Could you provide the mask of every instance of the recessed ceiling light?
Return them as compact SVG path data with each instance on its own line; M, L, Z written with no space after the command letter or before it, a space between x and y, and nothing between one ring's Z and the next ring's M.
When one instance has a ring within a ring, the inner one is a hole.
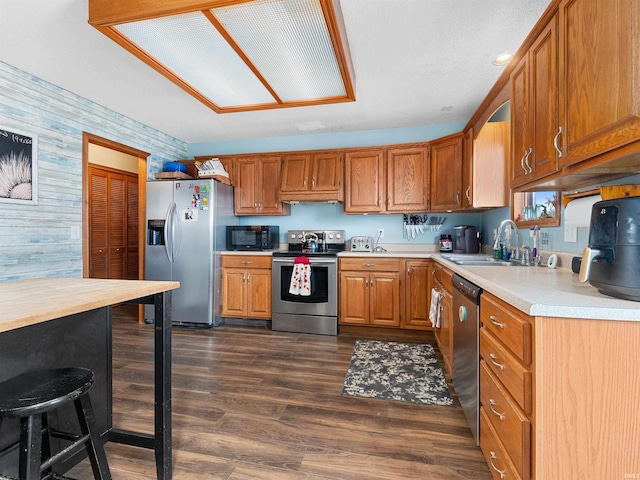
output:
M493 60L493 64L498 66L502 66L507 64L513 59L513 55L508 53L503 53L499 55Z

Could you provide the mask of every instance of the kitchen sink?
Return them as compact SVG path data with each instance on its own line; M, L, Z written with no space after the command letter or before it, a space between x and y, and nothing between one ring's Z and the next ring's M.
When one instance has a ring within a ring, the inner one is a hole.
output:
M516 266L520 265L520 262L495 259L490 256L479 254L442 254L442 258L443 258L459 265L470 266Z

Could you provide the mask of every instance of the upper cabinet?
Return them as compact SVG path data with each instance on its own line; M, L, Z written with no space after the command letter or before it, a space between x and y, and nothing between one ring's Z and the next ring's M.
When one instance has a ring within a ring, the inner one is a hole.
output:
M387 203L386 208L388 212L419 212L428 210L429 206L429 151L426 145L414 147L404 148L392 148L387 151Z
M429 209L429 155L428 144L413 145L392 147L385 149L361 150L347 152L345 156L345 213L354 213L423 212Z
M329 152L307 153L303 152L284 155L282 174L280 186L280 200L285 201L343 201L343 177L344 173L343 156L341 152Z
M564 0L559 7L560 59L560 84L563 97L560 107L562 156L560 160L561 166L568 166L640 139L640 101L638 95L640 84L640 30L638 23L640 16L640 3L636 0Z
M456 210L462 208L462 170L463 148L463 137L462 133L457 133L432 141L431 144L431 210L435 211L450 210Z
M386 196L385 154L382 149L347 152L345 156L345 192L344 213L383 213L386 209L383 200Z
M279 189L282 157L278 155L264 156L237 157L235 164L234 205L236 215L290 215L290 206L281 203Z
M511 76L511 104L512 146L511 187L516 188L554 173L558 170L558 157L560 152L556 147L560 130L558 123L557 32L557 17L554 16L513 70Z

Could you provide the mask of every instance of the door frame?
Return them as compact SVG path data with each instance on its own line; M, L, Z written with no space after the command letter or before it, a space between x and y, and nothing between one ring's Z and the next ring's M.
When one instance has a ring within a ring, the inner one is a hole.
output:
M144 279L145 252L146 234L146 192L147 170L147 161L150 154L145 152L87 132L83 132L82 159L82 264L83 278L88 278L90 273L89 268L90 251L89 246L89 187L88 171L89 165L89 144L97 145L126 154L137 157L138 181L138 250L139 258L138 279Z

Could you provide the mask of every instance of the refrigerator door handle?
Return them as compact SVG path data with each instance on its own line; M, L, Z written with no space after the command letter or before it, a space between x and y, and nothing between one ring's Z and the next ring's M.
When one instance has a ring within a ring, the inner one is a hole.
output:
M171 225L173 219L172 212L175 207L175 203L170 203L165 216L164 230L165 244L165 252L170 263L173 263L173 229Z
M172 247L171 245L172 253L172 262L175 262L177 256L181 245L182 231L182 225L181 220L178 213L177 207L175 202L171 204L173 208L172 215L172 220L171 224L172 234Z

